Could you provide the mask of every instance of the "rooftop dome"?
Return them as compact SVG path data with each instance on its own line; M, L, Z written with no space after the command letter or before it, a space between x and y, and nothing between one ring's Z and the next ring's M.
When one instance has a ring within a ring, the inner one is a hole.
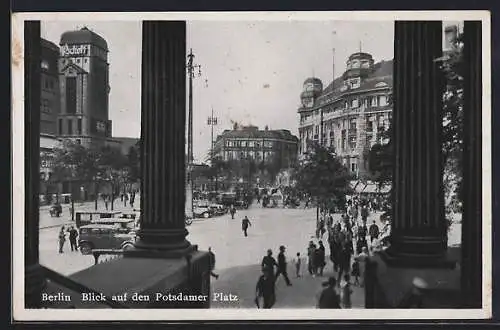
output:
M322 86L322 81L318 78L314 77L311 77L307 78L304 82L304 84L311 83L317 84L321 84Z
M74 31L70 31L64 32L61 36L59 45L63 45L66 44L70 45L77 44L92 44L97 46L107 51L108 51L108 46L106 41L102 37L90 30L86 27L82 28L82 29Z

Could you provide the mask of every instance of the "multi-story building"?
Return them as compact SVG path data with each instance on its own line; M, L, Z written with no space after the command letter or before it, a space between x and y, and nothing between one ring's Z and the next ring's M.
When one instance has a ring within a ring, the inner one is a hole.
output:
M60 95L61 111L58 117L58 135L66 139L71 139L86 146L106 144L111 136L111 121L109 117L108 97L110 92L109 81L108 47L106 41L100 36L84 27L80 30L66 32L61 35L60 42L59 70L60 80Z
M243 126L236 127L232 130L225 130L222 134L217 137L214 148L214 156L225 161L250 159L258 163L264 163L277 162L281 168L288 168L296 161L298 150L298 138L291 134L290 130L279 129L281 130L269 130L266 125L266 129L262 130L255 126Z
M41 39L41 87L40 130L41 134L52 136L57 136L57 118L60 112L60 100L59 77L58 65L59 47L55 44L45 39Z
M302 156L308 150L309 142L313 141L325 146L334 147L336 154L341 157L344 165L354 174L363 175L367 170L367 152L373 144L381 141L381 132L388 129L392 111L390 100L392 86L393 60L374 63L373 55L363 52L357 52L348 57L346 69L343 74L324 88L321 80L313 77L305 80L301 97L302 104L298 111L300 116L299 127L299 152Z

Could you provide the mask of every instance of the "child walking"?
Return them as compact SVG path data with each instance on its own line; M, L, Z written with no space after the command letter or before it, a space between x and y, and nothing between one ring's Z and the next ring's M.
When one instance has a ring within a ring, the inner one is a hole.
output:
M294 259L295 268L296 272L296 276L297 278L301 277L300 271L301 269L301 259L299 251L296 255L296 257Z

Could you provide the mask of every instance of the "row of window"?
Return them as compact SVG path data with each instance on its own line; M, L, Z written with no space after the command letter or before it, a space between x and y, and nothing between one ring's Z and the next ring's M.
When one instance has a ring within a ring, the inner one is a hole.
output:
M238 160L250 158L256 161L259 161L271 159L274 157L275 153L273 152L257 152L251 151L247 152L239 151L226 151L224 157L227 160Z
M42 75L42 86L43 86L45 90L55 91L58 87L57 85L56 87L55 79Z
M51 112L52 114L52 101L48 99L42 98L41 103L41 112L50 114Z
M88 63L88 58L82 58L84 59L78 58L75 59L71 58L63 58L62 60L62 64L65 65L67 64L76 62L78 64L84 63Z
M255 141L249 140L226 140L226 144L225 142L226 147L242 147L259 148L262 146L271 148L275 144L271 141L266 141L262 142L262 140Z
M77 117L76 122L76 131L73 130L73 125L75 120L74 118L66 119L66 130L64 130L63 121L61 117L58 121L58 129L59 135L82 135L82 119Z

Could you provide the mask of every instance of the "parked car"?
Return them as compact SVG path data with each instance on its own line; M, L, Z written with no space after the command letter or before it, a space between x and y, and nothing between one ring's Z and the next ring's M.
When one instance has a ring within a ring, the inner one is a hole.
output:
M136 239L136 233L134 223L136 222L132 220L130 226L117 223L113 224L109 223L97 223L81 226L79 230L79 241L78 243L81 253L85 255L91 254L93 249L121 249L126 250L134 247L134 243Z
M209 206L212 211L212 214L218 216L226 214L229 210L228 208L221 204L212 204Z
M51 217L60 217L60 216L62 213L62 206L60 204L56 204L51 206L49 212Z
M196 218L209 218L213 216L213 211L210 207L208 203L202 202L198 202L193 208L193 217Z

